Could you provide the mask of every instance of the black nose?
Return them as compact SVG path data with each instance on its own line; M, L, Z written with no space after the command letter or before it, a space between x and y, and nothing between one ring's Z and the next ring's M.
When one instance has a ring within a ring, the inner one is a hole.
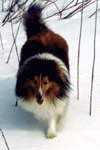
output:
M42 97L40 93L39 93L37 97L37 101L41 101L42 99Z

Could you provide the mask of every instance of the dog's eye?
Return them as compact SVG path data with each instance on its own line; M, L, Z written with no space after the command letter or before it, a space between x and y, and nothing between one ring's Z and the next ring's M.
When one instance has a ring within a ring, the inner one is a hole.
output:
M48 83L48 81L46 81L45 80L44 85L47 85Z
M33 87L29 86L28 88L30 89L33 94L35 91Z
M49 88L46 93L47 94L49 94L52 89L53 88Z
M37 82L36 79L35 81L34 79L33 81L36 86Z

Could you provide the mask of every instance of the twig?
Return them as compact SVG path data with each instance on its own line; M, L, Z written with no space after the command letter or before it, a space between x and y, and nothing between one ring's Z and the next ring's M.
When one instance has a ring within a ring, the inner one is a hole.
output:
M36 0L32 1L30 4L25 7L23 9L19 10L16 11L16 13L14 13L10 16L10 18L8 19L8 22L14 21L12 21L18 19L16 22L20 21L24 17L22 15L25 10L27 9L29 6L33 4L34 1ZM26 3L24 5L26 5ZM14 16L15 15L15 16ZM18 19L19 18L19 19Z
M71 17L80 12L81 12L82 8L80 6L80 8L75 10L67 15L64 19L70 18ZM83 6L83 10L84 9L90 5L96 2L94 1L92 2L87 4ZM78 4L77 3L77 5L78 5Z
M82 7L82 2L78 2L80 1L78 0L75 2L75 0L73 0L67 4L63 9L62 7L62 10L59 9L56 3L57 0L53 1L49 0L45 2L44 5L45 7L43 8L47 8L49 5L54 4L57 9L57 12L56 12L51 15L46 17L45 19L47 19L56 15L60 14L60 20L63 12L68 10L69 9L73 9L71 8L78 7L76 8L67 15L68 16L63 17L63 19L65 19L71 17L77 13L81 11ZM12 3L10 9L9 7L9 11L8 14L6 16L3 21L3 25L4 25L8 22L12 22L10 21L17 19L19 20L18 21L22 18L22 13L28 6L25 7L25 6L28 1L29 0L27 0L21 4L19 8L19 9L12 13L11 10L14 9L16 4L18 4L18 2L16 3ZM93 3L96 1L92 2L92 0L84 0L84 5L83 9L87 7ZM35 2L37 0L33 0L29 5ZM21 8L24 7L23 9ZM64 1L65 4L65 0ZM64 7L64 3L63 5ZM19 19L17 18L21 18Z
M17 56L18 60L19 63L18 49L17 48L16 40L14 35L13 24L11 20L11 22L12 34L15 46Z
M83 10L84 0L82 2L82 8L81 15L81 19L80 30L79 41L78 50L78 54L77 67L77 99L79 99L79 71L80 57L80 51L81 41L82 33L83 19Z
M56 1L51 1L49 0L47 1L51 3L49 4L54 4L58 11L60 11L56 3Z
M63 0L63 4L62 9L64 8L65 4L65 0Z
M45 18L46 19L47 19L56 15L60 13L61 15L63 11L65 11L68 6L73 3L74 0L71 1L71 2L60 11L53 14Z
M83 10L82 9L84 9L91 2L91 0L86 1L86 2L84 1L84 4L81 2L81 3L77 3L74 5L74 8L76 6L79 5L77 8L72 11L62 19L67 19L67 18L71 17L77 13ZM71 9L73 7L72 5L70 8L67 8L67 9ZM80 4L80 5L79 4Z
M53 3L49 3L52 1L48 0L50 1L46 1L44 4L45 7L43 8L47 7ZM56 2L58 0L53 1Z
M2 49L4 49L3 44L1 33L0 31L0 37Z
M89 16L90 19L93 15L95 15L99 10L100 12L100 7L99 9Z
M10 9L9 7L9 12L8 13L2 22L3 24L4 22L3 26L5 23L7 18L9 21L9 17L11 13L13 6L13 0L12 1Z
M12 7L10 7L8 11L10 11L8 13L5 17L2 22L3 23L2 27L3 26L8 22L9 22L9 19L13 17L17 12L24 12L21 10L22 11L19 10L15 11L12 15L11 11L16 5L18 2L13 5L13 0L11 6ZM25 5L27 5L25 4L29 1L27 0L24 2L23 2L20 8Z
M10 150L9 146L8 145L7 141L3 132L1 128L0 127L0 131L1 133L5 143L8 150Z
M2 1L2 13L4 10L4 4L3 0Z
M45 19L47 19L56 15L60 14L60 20L63 12L69 10L67 9L71 9L75 7L76 7L76 8L64 17L61 19L66 19L70 17L71 17L77 13L81 11L82 7L82 2L81 2L78 0L76 0L76 3L75 0L73 0L67 4L63 9L62 7L62 10L59 9L56 3L57 0L53 1L49 0L45 2L44 5L45 7L43 8L47 8L49 5L54 4L57 9L57 12L56 12L51 15L46 17ZM9 7L9 11L8 13L5 17L3 21L3 25L4 25L8 22L11 22L13 20L18 19L19 22L20 19L22 19L22 14L24 11L28 6L25 7L26 3L27 5L28 0L25 0L25 2L23 2L20 6L18 10L17 10L12 13L12 12L11 10L15 8L16 4L18 4L18 2L14 3L12 3L10 9ZM93 0L84 0L84 5L83 9L94 3L96 0L92 1ZM29 5L35 2L37 0L33 0ZM64 1L63 3L65 3L65 0ZM19 19L17 18L21 18ZM64 7L64 4L63 5Z
M20 11L16 11L16 13L14 14L14 15L11 15L8 21L7 21L10 22L18 18L19 17L21 18L19 20L21 20L22 19L22 15L24 11L30 6L33 2L24 8L23 8L23 10L20 10ZM17 13L17 14L16 13ZM16 15L15 14L16 14ZM15 16L14 16L15 15Z
M96 7L95 20L95 25L94 38L94 53L93 62L92 71L91 84L90 97L90 110L89 114L91 117L92 107L92 98L93 90L94 76L95 60L96 50L96 40L97 26L97 16L98 4L98 0L96 0Z
M18 17L21 19L22 19L22 14L21 13L23 13L31 5L32 5L34 1L31 2L28 6L27 6L22 10L21 11L16 11L17 12L11 15L8 21L11 22L13 20L17 19ZM55 2L48 1L48 2L51 2L50 4L54 4L58 11L58 14L62 15L60 13L60 11L58 7ZM15 15L16 14L16 15ZM14 16L15 15L15 16Z
M12 44L8 58L6 63L8 63L12 52L13 47L17 38L18 33L21 23L21 21L20 21L18 26L16 34L14 38L13 44Z

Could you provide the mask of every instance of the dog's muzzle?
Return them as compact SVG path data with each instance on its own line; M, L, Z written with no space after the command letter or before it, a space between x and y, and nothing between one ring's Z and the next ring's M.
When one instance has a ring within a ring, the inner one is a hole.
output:
M37 102L40 106L42 104L44 100L43 99L41 94L39 93L37 97Z

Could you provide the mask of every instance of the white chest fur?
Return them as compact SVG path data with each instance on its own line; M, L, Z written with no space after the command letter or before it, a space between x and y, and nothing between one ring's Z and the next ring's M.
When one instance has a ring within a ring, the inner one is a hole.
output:
M47 120L47 121L53 118L55 118L59 115L62 115L64 112L68 104L68 100L59 100L57 99L55 104L51 103L50 102L49 104L47 100L43 100L45 101L41 104L43 105L39 105L36 100L37 99L34 99L30 101L23 101L23 99L19 99L18 101L19 105L27 111L33 113L35 118L37 118L39 120Z

